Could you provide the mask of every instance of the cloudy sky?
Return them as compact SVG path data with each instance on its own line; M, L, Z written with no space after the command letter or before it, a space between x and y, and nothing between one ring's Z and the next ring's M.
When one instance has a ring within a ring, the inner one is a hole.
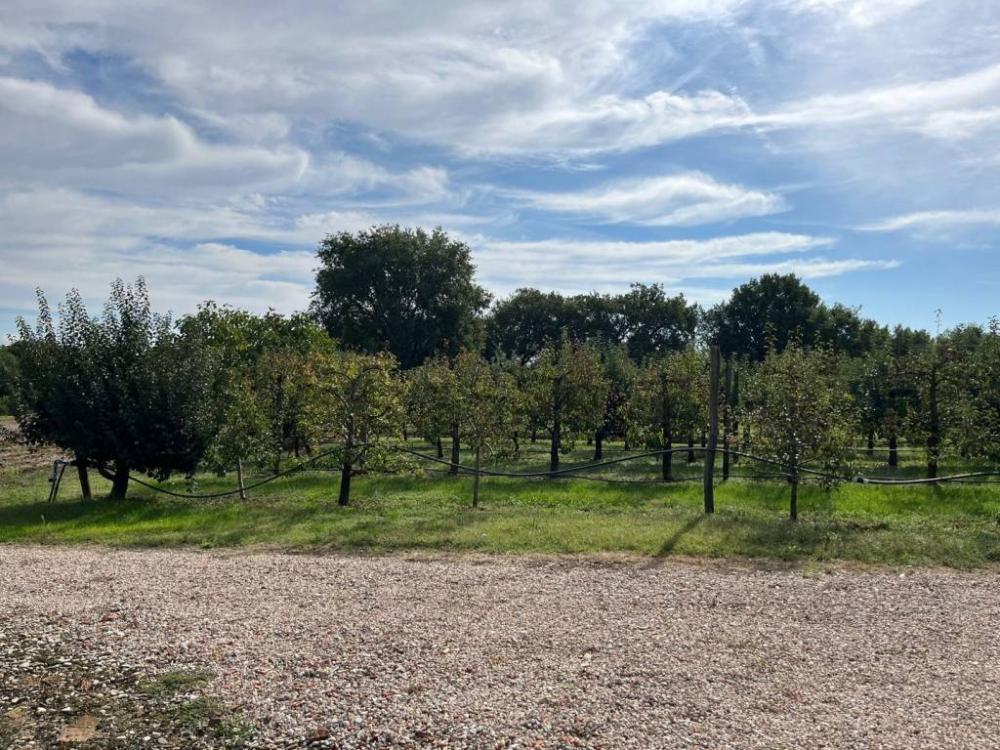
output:
M524 285L567 292L622 290L630 281L657 282L706 305L722 300L734 285L768 271L799 273L829 301L843 301L882 321L933 327L938 307L946 326L1000 312L1000 4L993 0L536 0L238 3L141 0L4 0L0 15L0 331L10 331L16 314L33 315L36 285L56 299L75 286L97 307L113 277L147 276L157 308L183 314L206 297L253 309L302 310L312 289L313 249L324 234L387 222L444 228L470 243L482 282L500 296Z

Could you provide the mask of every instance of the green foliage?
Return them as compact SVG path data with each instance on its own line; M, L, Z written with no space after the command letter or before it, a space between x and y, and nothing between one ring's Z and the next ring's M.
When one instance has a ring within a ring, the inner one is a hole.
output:
M338 504L349 504L351 478L361 470L385 469L396 455L388 447L386 440L399 434L405 411L405 383L398 375L395 360L391 354L363 355L346 353L324 358L317 370L321 397L317 405L317 423L324 433L340 445L341 483Z
M20 372L20 364L13 347L0 347L0 415L7 415L13 413L15 399Z
M748 410L744 417L750 422L753 452L777 462L787 471L793 488L791 515L797 517L796 493L802 467L819 468L834 476L844 471L844 462L855 426L853 406L846 384L841 376L835 356L826 350L807 350L792 341L780 352L772 352L753 370L746 386Z
M639 375L636 389L635 406L638 434L647 444L663 449L670 449L677 436L702 431L707 423L708 363L703 351L690 349L671 353L648 362ZM672 479L672 458L666 453L662 460L662 479Z
M872 321L861 319L855 310L836 304L830 309L821 302L819 296L794 275L767 274L737 287L729 300L712 309L705 317L704 326L707 337L719 345L724 358L732 356L761 362L771 350L780 352L790 343L825 346L836 352L855 356L860 355L885 342L889 333Z
M475 282L469 246L451 238L439 228L429 234L420 229L413 230L386 224L357 234L343 233L328 236L320 245L318 253L320 264L312 309L331 335L347 349L366 353L391 352L405 370L417 366L433 355L454 355L464 348L481 344L481 326L479 314L489 304L489 294Z
M194 338L176 332L169 318L152 314L145 284L141 278L132 288L116 280L101 318L90 318L78 293L68 295L56 328L44 297L39 293L40 315L34 330L20 319L18 344L22 366L17 399L17 419L24 435L30 442L55 444L99 466L113 466L116 479L113 496L124 497L129 471L140 471L163 480L175 472L192 473L213 440L216 428L211 402L221 361Z
M968 454L985 457L995 465L1000 464L1000 320L995 318L990 321L988 330L971 359L966 374L967 402L968 410L967 419L968 431L966 445Z
M475 352L462 352L454 361L454 388L460 432L467 446L472 450L497 455L505 453L511 447L518 416L522 411L522 395L519 391L514 377L498 365L489 362Z
M595 459L601 459L601 449L603 441L613 436L634 438L639 420L636 411L636 401L634 393L639 370L629 357L625 347L609 345L602 348L600 352L603 373L608 385L602 420L596 431L595 438L597 445L595 452Z
M207 302L194 315L183 318L179 325L184 334L198 341L200 346L216 352L225 365L216 384L213 400L218 431L206 457L207 464L218 471L230 470L240 462L269 463L280 471L283 452L288 448L308 450L318 437L311 404L317 396L315 372L318 358L334 352L334 344L324 330L305 314L282 316L272 311L260 316Z
M487 324L487 352L491 357L506 356L527 363L539 355L545 347L559 344L564 334L576 343L587 342L597 346L624 345L635 363L641 363L648 357L683 348L693 342L699 314L697 306L688 304L682 295L668 297L660 285L632 284L629 292L618 295L589 294L566 297L554 292L544 293L534 289L521 289L495 305Z
M461 407L456 390L455 374L448 360L443 358L434 358L404 373L408 384L407 393L407 415L419 434L429 441L436 441L444 434L448 433L458 421Z
M559 468L559 455L564 447L571 447L575 436L593 433L602 423L609 385L603 373L599 355L591 345L573 343L565 336L559 344L546 346L529 369L526 385L526 395L529 412L551 436L550 468L553 472Z

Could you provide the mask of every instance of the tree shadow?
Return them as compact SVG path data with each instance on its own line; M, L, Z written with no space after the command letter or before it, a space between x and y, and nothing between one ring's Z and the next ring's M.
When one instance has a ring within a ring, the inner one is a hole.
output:
M658 558L669 556L684 537L695 529L707 518L706 514L702 513L693 517L686 522L665 540L655 555Z

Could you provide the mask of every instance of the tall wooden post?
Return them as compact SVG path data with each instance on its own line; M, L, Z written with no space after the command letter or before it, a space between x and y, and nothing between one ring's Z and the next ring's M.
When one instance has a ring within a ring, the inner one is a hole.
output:
M237 473L239 492L239 496L242 501L246 501L247 497L245 488L243 467L242 458L237 458Z
M480 486L481 454L481 446L477 445L475 449L475 471L473 481L473 507L478 507L479 503Z
M724 370L724 383L723 387L724 399L723 438L722 475L723 481L728 481L730 474L730 438L732 422L731 418L733 406L732 379L732 364L731 359L727 359Z
M718 441L720 366L720 353L717 345L713 345L710 350L710 380L709 403L709 429L708 442L705 453L704 476L704 509L706 514L713 514L715 510L714 503L714 484L713 486L715 455Z

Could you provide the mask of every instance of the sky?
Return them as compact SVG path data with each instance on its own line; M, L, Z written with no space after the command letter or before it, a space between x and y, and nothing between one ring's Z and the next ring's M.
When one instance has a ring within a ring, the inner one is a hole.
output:
M17 315L34 320L39 286L53 304L75 287L97 313L113 278L146 277L156 309L184 315L206 298L260 312L305 310L313 287L316 247L326 234L386 223L444 229L471 247L479 281L498 297L527 286L567 293L621 291L633 282L657 283L707 307L725 299L733 287L765 272L797 273L828 302L841 302L883 322L925 327L985 321L1000 309L1000 3L991 0L509 0L241 3L141 0L5 0L0 9L0 332L12 332Z

